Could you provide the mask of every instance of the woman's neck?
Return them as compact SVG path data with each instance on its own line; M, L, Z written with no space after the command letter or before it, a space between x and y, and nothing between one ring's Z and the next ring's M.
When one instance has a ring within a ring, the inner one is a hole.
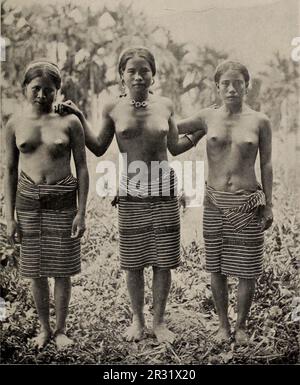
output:
M39 106L29 105L28 111L30 115L31 115L37 118L40 118L46 115L47 115L53 111L52 106L46 109L45 108L41 108L41 106Z
M224 103L223 108L225 112L229 115L241 113L243 110L243 104L242 102L240 103L232 104L228 104Z
M129 93L130 98L136 101L142 102L143 101L147 100L149 96L149 93L148 89L146 90L141 90L137 92L135 92L133 91Z

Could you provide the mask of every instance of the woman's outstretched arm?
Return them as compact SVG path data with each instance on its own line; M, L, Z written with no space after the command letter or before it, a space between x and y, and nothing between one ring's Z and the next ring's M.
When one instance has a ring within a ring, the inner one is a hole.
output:
M115 130L114 129L114 123L109 114L113 106L112 103L109 103L104 106L102 114L102 122L101 127L97 136L93 131L89 123L86 119L82 111L71 101L67 101L61 104L66 107L66 112L75 114L79 119L82 125L84 131L85 139L85 143L88 149L92 152L97 156L100 156L104 154L113 140Z
M207 109L205 109L200 111L192 116L181 120L177 122L177 125L179 134L191 134L198 133L198 135L202 135L201 137L205 135L207 131L206 125L205 122L205 114Z
M190 135L186 134L182 136L178 136L178 128L175 121L174 114L173 105L171 101L169 100L170 115L169 120L169 131L167 141L168 149L173 156L178 155L194 147L203 136L204 134L199 130Z

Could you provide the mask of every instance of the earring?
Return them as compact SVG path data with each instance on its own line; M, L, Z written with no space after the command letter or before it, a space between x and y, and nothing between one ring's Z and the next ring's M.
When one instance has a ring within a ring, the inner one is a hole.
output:
M127 93L126 95L126 89L124 80L122 78L121 83L121 93L120 97L126 97Z
M151 86L153 86L155 82L155 81L154 77L153 79L152 77ZM149 93L152 94L153 94L153 92L150 88L149 90Z

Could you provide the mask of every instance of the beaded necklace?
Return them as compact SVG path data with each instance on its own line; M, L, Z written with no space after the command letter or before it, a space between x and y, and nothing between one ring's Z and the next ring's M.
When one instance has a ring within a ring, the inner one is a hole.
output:
M141 102L140 101L136 101L133 99L132 98L131 103L134 107L138 109L139 108L146 108L148 105L147 101L145 100Z

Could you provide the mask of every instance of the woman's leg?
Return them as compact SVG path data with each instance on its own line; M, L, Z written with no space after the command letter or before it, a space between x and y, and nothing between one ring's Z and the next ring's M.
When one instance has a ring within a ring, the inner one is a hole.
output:
M217 334L214 338L215 342L220 343L228 341L230 337L230 326L228 318L228 296L227 277L219 273L211 273L211 285L213 297L216 309L219 319L219 329Z
M153 305L154 309L153 330L159 342L164 342L164 341L172 343L175 338L175 334L170 331L167 327L164 320L166 305L171 285L171 269L161 269L153 267L153 284L152 288L153 292Z
M137 341L142 339L145 325L143 310L144 306L144 273L142 268L137 270L127 270L127 286L131 303L132 310L133 314L133 318L131 326L125 332L124 336L127 341Z
M235 339L238 344L247 344L249 339L246 330L246 323L254 295L255 291L255 287L256 279L244 279L240 278L239 281L237 297L237 318L235 330L236 334Z
M35 345L39 348L43 348L51 337L51 331L49 315L49 287L47 278L37 278L31 280L31 284L33 296L41 326L41 332L34 340Z
M69 339L65 334L66 322L71 294L71 281L70 277L60 278L56 277L55 280L54 294L56 317L55 340L58 349L63 348L72 344L73 344L73 340Z

